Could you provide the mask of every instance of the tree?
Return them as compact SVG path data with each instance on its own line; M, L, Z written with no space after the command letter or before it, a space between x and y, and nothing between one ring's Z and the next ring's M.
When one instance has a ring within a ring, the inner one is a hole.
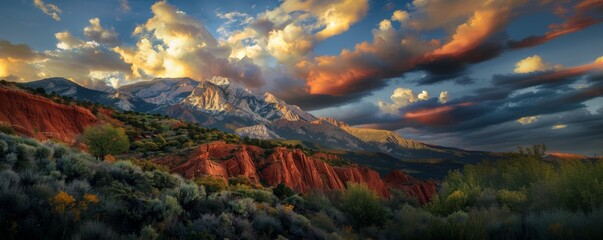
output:
M90 153L98 159L100 159L106 155L110 154L114 155L122 153L128 150L130 146L130 142L123 128L114 128L109 124L105 124L86 128L83 134L83 139L84 143L88 146Z

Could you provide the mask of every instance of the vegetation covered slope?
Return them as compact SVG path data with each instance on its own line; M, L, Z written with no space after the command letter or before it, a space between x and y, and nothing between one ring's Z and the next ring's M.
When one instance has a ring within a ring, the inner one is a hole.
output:
M164 168L146 161L131 161L100 162L88 154L50 142L41 143L30 139L0 134L0 235L4 239L87 239L91 238L130 239L223 239L249 239L285 237L291 239L485 239L600 239L603 235L602 180L603 166L601 162L568 162L558 166L543 162L536 156L518 155L497 165L485 163L467 167L464 172L452 172L444 183L437 200L425 208L419 208L415 201L397 192L388 200L380 199L363 185L352 185L343 191L297 195L280 185L274 190L232 179L230 185L217 188L209 181L188 181L166 172Z

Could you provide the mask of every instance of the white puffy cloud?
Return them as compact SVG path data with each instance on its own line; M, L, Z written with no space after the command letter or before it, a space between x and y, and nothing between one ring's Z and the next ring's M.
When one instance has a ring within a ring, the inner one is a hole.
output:
M260 13L255 17L239 12L223 13L218 16L227 20L217 31L224 37L224 42L233 49L229 58L236 59L250 58L255 64L266 65L268 56L287 66L293 66L301 61L311 53L317 43L323 40L347 31L351 26L365 16L369 8L368 0L337 0L333 1L313 0L285 0L277 7Z
M422 91L422 92L418 94L417 98L420 100L425 100L429 99L429 93L425 90Z
M534 55L523 59L516 63L514 71L516 73L529 73L533 72L544 71L554 69L559 69L564 67L560 65L552 65L545 63L539 55Z
M536 122L538 118L538 116L525 116L527 117L522 117L516 120L519 123L523 125L527 125Z
M441 92L440 93L438 98L438 102L443 104L447 102L448 102L448 93L447 91L443 91Z
M52 17L55 21L59 21L61 20L59 15L62 13L61 9L54 4L47 4L42 1L42 0L34 0L34 5L39 9L45 14Z
M409 15L408 12L401 10L396 10L393 14L391 18L391 20L400 22L401 23L402 23L409 19Z
M415 102L427 100L429 96L428 92L424 90L416 96L412 89L402 88L396 88L393 93L390 97L392 103L388 103L383 101L378 101L378 105L382 112L392 114L397 114L401 108L405 107Z
M379 29L382 31L386 31L392 28L392 25L390 20L384 19L386 20L382 20L379 24Z

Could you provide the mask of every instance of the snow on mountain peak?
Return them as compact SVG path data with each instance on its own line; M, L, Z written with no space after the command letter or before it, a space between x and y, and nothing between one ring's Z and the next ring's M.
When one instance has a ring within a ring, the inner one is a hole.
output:
M222 87L229 86L231 83L229 79L225 77L217 76L215 76L211 78L206 80L206 81Z

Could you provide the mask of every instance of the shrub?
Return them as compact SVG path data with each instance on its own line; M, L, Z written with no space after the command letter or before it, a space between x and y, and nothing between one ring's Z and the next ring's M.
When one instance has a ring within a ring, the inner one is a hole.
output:
M345 190L341 204L341 209L352 217L356 226L382 225L385 217L385 210L381 204L378 196L365 185L363 184L349 184L347 189Z
M53 155L53 149L49 147L41 145L37 147L35 153L35 159L39 160L46 159L50 159Z
M223 180L223 179L211 176L204 176L197 178L195 181L198 185L202 185L205 189L208 195L209 194L219 192L224 190L228 188L226 181Z
M280 222L278 220L271 216L263 212L259 212L261 213L256 214L253 219L253 225L256 230L264 233L270 236L270 235L277 234L282 232L282 226Z
M140 239L150 240L154 240L158 238L159 236L155 229L152 226L148 225L141 229L140 235Z
M82 224L79 230L79 232L74 235L73 239L120 239L121 237L116 233L108 226L101 222L95 221L90 221Z
M4 154L8 149L8 145L4 140L0 140L0 154Z
M200 198L205 197L205 192L204 188L193 183L185 183L180 185L179 190L179 200L181 205L183 206L187 206Z
M128 150L130 146L129 140L123 128L113 128L110 124L102 125L91 127L86 128L83 134L83 140L89 148L90 153L95 156L97 160L103 157L108 154L116 155Z
M295 194L294 191L283 183L279 183L274 189L273 187L273 194L279 198L282 199L284 199L294 195Z

